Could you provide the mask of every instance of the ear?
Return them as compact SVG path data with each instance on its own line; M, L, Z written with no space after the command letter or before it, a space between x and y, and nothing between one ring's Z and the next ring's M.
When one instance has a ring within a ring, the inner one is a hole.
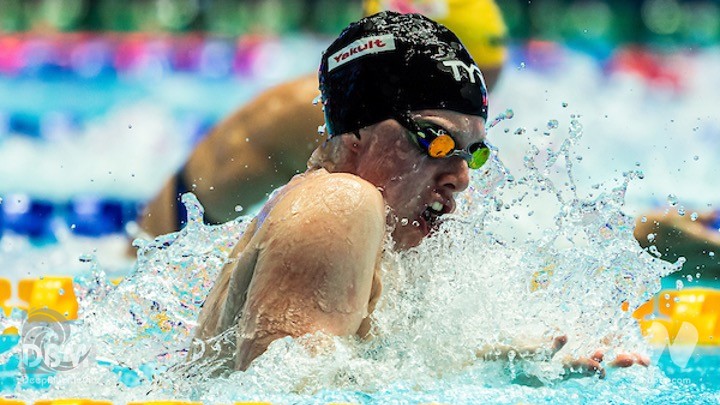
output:
M342 136L342 140L346 149L351 157L355 159L362 149L364 145L363 138L360 133L360 130L357 130L352 133L349 133Z

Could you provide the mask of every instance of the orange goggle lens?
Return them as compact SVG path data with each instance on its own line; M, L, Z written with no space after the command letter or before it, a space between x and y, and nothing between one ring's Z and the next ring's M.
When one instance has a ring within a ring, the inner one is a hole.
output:
M453 139L448 135L444 134L439 136L438 136L429 143L427 150L430 157L437 158L442 158L447 156L451 152L455 149L455 143Z

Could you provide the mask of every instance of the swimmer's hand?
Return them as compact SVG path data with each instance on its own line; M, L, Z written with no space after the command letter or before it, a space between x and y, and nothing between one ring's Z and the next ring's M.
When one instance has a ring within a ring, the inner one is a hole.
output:
M489 361L504 361L509 362L526 360L527 361L550 361L567 344L567 335L554 338L550 346L533 346L518 348L503 346L479 349L476 353L477 357ZM604 357L604 353L598 349L591 357L574 358L570 357L563 359L563 372L560 376L564 379L581 378L597 376L601 379L605 378L606 372L602 364ZM625 368L638 364L646 367L651 363L647 357L639 354L619 354L615 359L605 364L611 368ZM535 386L545 385L538 377L529 374L521 373L514 378L513 382L524 385Z
M563 362L565 371L562 375L564 379L591 377L596 375L601 379L605 378L606 374L605 369L602 365L604 353L598 349L591 357L571 358L566 358ZM613 360L607 363L607 367L614 368L626 368L635 365L640 365L646 367L650 365L650 360L646 356L636 353L625 353L619 355Z

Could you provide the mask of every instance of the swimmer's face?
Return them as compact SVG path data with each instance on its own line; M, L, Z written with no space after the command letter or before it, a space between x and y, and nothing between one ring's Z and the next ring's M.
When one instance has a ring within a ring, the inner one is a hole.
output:
M451 212L455 209L455 195L467 188L469 181L469 172L468 163L462 158L458 156L446 158L432 158L418 148L409 138L406 129L394 120L386 120L361 131L360 150L356 174L375 185L379 188L392 211L391 220L395 225L392 235L398 249L406 249L417 245L439 225L438 218L442 215ZM411 114L417 123L442 127L455 139L460 148L485 139L485 121L480 117L444 110L423 110Z

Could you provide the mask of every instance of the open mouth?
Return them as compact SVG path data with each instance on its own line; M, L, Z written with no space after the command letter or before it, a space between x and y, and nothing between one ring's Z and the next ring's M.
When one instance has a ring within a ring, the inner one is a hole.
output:
M437 201L430 205L421 213L421 217L427 225L428 231L432 230L436 230L440 223L440 217L447 212L449 207L438 201Z

